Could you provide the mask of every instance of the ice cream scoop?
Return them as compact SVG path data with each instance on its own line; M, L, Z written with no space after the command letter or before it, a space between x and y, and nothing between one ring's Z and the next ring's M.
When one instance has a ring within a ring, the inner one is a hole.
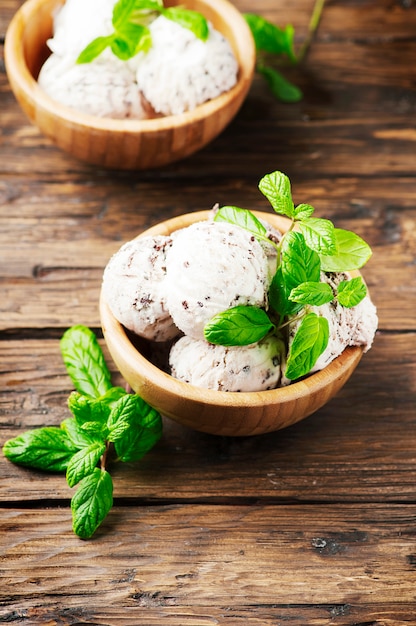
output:
M137 81L145 96L157 113L165 115L180 114L193 109L201 103L215 98L235 85L237 80L238 64L230 45L223 35L210 25L209 38L205 42L198 38L189 30L160 15L150 26L152 41L152 47L140 63L137 70Z
M196 223L178 232L167 254L166 293L167 307L175 323L183 333L194 339L204 339L204 326L216 314L237 305L250 305L267 308L268 303L267 292L272 276L267 255L264 249L250 233L240 227L221 222L207 221Z
M55 11L53 18L53 37L48 40L48 46L52 52L62 57L68 56L76 59L83 49L96 37L110 35L113 29L112 22L112 16L115 0L67 0L64 4Z
M203 340L194 340L184 335L171 348L169 360L171 375L180 380L201 387L221 391L233 391L237 392L258 391L276 388L279 384L281 376L281 365L285 349L283 343L274 336L270 336L257 343L246 346L227 347L210 344Z
M166 251L171 246L172 238L161 236L138 238L126 243L110 259L104 271L102 285L102 294L116 319L128 329L147 339L155 341L166 341L176 336L179 331L173 322L166 305L165 293L166 267Z
M57 54L52 54L41 68L38 79L38 83L47 94L56 101L87 114L102 118L125 119L147 119L156 115L149 104L145 99L136 82L134 73L127 64L119 60L113 55L106 55L86 64L77 64L72 56L66 56L62 57Z

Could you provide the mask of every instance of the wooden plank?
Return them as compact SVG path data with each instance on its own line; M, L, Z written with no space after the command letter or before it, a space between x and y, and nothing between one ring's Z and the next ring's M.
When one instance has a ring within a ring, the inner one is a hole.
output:
M267 435L247 438L222 438L195 432L166 420L163 438L143 460L136 464L120 464L112 468L116 497L139 503L159 499L172 501L235 502L255 501L260 497L274 502L299 501L414 502L416 443L415 437L416 373L416 333L380 333L348 383L336 398L314 415L290 428ZM2 371L0 375L0 444L26 430L47 425L57 425L69 415L66 400L72 388L61 361L58 340L4 341L0 343ZM50 475L14 466L0 454L1 500L5 502L70 499L73 492L67 487L63 476ZM122 383L116 376L113 383Z
M54 599L47 605L33 607L31 602L19 603L19 609L0 609L0 620L3 614L4 622L10 621L16 626L55 624L91 624L103 626L159 626L163 623L173 626L215 626L219 624L232 624L236 626L275 626L289 622L291 626L352 626L398 626L398 624L411 624L415 613L415 603L367 603L363 606L349 604L319 605L269 605L209 607L166 606L166 602L156 594L143 599L139 598L135 606L107 607L98 606L99 602L88 599L88 606L68 606L68 602Z
M210 611L240 610L269 613L291 605L331 607L366 605L382 607L388 603L412 606L414 602L414 531L415 505L364 505L280 506L203 506L195 504L182 506L115 507L92 541L81 541L72 534L68 512L61 510L3 510L0 521L3 560L1 596L4 616L39 607L41 615L57 609L68 611L85 607L86 613L110 607L119 611L123 608L146 610L169 608L169 612L204 611L203 616L210 617ZM145 624L144 612L139 615Z

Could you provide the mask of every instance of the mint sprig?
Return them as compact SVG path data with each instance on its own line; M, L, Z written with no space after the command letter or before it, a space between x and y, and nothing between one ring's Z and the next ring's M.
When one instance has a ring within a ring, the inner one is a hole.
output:
M262 242L266 241L277 250L277 266L268 291L268 310L249 306L238 306L219 313L209 321L204 330L205 339L212 343L226 346L235 345L246 345L260 340L271 332L281 337L293 323L297 323L297 329L288 351L285 377L295 380L307 374L325 349L328 342L328 322L324 317L311 312L312 305L318 307L333 301L347 308L355 306L366 296L367 289L361 276L341 281L335 290L322 277L322 272L345 272L361 268L368 260L372 253L370 246L353 232L335 228L330 220L314 217L314 207L308 204L294 205L289 178L281 172L275 171L263 177L259 183L259 189L268 200L276 213L284 216L290 220L289 226L278 243L269 238L265 227L255 215L245 209L227 206L220 208L215 215L215 221L225 221L244 228Z
M206 18L198 12L177 6L164 9L163 2L156 0L118 0L113 9L112 20L113 32L106 36L100 36L93 40L82 50L77 59L78 64L89 63L101 54L106 48L110 48L113 54L124 62L141 52L146 53L152 46L151 33L148 26L150 22L160 15L190 30L197 37L205 42L209 35L209 27Z
M303 96L302 91L282 74L281 69L285 67L285 62L291 65L299 65L306 55L319 24L326 0L315 0L306 38L298 52L295 51L294 35L295 31L291 24L281 28L267 20L262 16L252 13L245 13L244 16L252 33L256 48L256 70L265 80L274 96L282 102L293 103L300 101Z
M60 427L46 427L34 429L7 441L3 447L3 453L10 461L24 466L52 472L66 472L67 485L78 488L71 500L74 533L85 540L92 536L105 518L112 507L113 484L108 469L112 455L119 461L138 461L155 445L162 435L162 420L160 414L137 395L111 385L111 377L100 346L94 333L84 326L78 325L66 330L60 343L63 359L72 382L76 390L69 395L68 406L72 415L61 422Z

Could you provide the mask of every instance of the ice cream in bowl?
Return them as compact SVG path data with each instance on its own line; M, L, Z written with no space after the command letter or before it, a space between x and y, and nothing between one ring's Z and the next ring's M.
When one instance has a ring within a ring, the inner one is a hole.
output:
M377 326L377 314L359 269L371 255L370 247L354 233L336 228L328 220L312 217L313 207L306 204L294 206L287 177L279 171L262 178L260 189L270 200L275 212L259 212L228 206L186 214L155 225L121 247L109 261L104 271L100 302L101 321L105 340L115 364L134 391L162 414L195 430L227 436L246 436L274 431L288 426L312 414L334 397L350 377L365 352L371 347Z
M31 121L58 146L77 158L98 166L121 169L139 170L160 167L187 157L205 146L224 130L240 109L252 82L256 55L252 34L243 16L229 0L138 0L134 4L128 0L27 0L15 14L7 30L5 42L5 64L9 82L17 100Z

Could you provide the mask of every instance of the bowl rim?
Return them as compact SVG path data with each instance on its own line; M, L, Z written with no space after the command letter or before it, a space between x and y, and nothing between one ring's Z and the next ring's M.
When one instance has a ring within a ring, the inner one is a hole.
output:
M229 90L210 100L198 105L195 109L179 114L159 117L145 120L129 119L102 118L81 112L55 101L43 91L27 66L21 39L17 37L22 21L36 9L45 0L26 0L14 15L6 31L4 47L4 55L6 71L10 81L15 83L21 92L26 93L33 102L37 102L48 114L64 119L70 124L98 131L125 133L139 132L151 134L184 127L191 121L194 123L216 114L241 91L247 90L254 73L256 58L255 44L249 27L241 13L229 0L197 0L210 6L213 11L220 14L228 24L237 25L244 34L244 50L242 45L238 47L239 74L236 84ZM52 5L63 4L64 0L50 0Z
M228 392L202 388L176 379L153 364L133 345L125 329L112 314L101 292L99 304L103 334L110 352L116 364L121 351L124 363L141 378L144 386L159 387L169 394L183 398L188 401L219 407L235 406L254 407L262 407L278 403L287 403L310 394L316 393L327 386L329 382L342 376L346 370L355 368L363 354L363 346L349 346L325 368L287 386L268 390L244 392ZM184 227L198 220L206 220L211 211L198 211L177 216L153 226L139 234L137 238L159 234L168 234L179 227ZM278 227L288 223L288 219L274 214L258 211L252 211L259 219L268 219L271 224ZM118 344L116 349L112 340L114 336L118 337Z

